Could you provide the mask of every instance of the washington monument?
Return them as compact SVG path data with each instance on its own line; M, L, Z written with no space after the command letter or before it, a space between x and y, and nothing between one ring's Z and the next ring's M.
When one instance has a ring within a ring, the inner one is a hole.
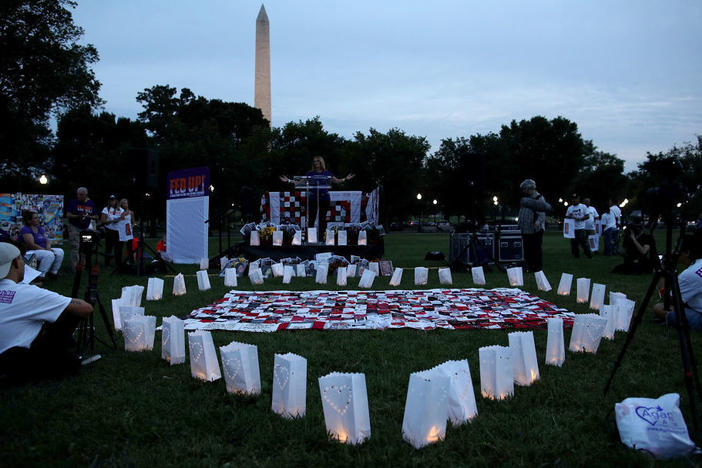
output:
M255 86L254 107L258 108L262 111L263 117L269 121L269 125L272 125L271 98L270 57L269 21L263 3L256 19L255 71Z

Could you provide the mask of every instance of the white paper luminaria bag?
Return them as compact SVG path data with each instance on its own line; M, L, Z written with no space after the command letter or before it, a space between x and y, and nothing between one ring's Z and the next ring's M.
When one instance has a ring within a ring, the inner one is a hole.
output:
M452 277L450 268L439 268L438 273L440 284L445 285L451 285L452 283Z
M200 330L188 333L188 339L191 371L192 377L206 381L213 381L221 378L221 373L212 337L210 331Z
M517 385L524 386L529 386L540 378L538 363L535 347L534 336L532 331L526 332L513 332L508 334L509 346L512 352L512 360L514 381Z
M537 283L537 287L540 291L544 291L547 292L552 290L551 286L543 271L539 271L534 273L536 282Z
M144 291L144 286L134 285L132 286L127 286L122 288L122 293L121 298L123 303L127 305L132 305L138 307L141 305L141 301L142 295Z
M254 345L233 341L228 345L220 347L220 353L222 361L222 367L225 379L226 387L228 393L252 395L256 395L261 393L260 373L258 359L257 347Z
M479 347L481 394L485 398L502 400L514 394L514 386L512 362L511 351L510 347L497 346Z
M296 246L300 246L302 242L302 231L295 231L292 238L291 245Z
M283 264L279 262L280 263L274 263L271 267L273 275L273 277L282 277L284 273L284 266Z
M414 271L414 275L415 285L426 285L428 280L428 268L424 267L415 267Z
M562 273L558 288L558 295L566 296L570 295L570 291L572 286L573 275L568 273Z
M200 270L208 270L209 266L209 259L207 258L201 258L200 261Z
M339 373L335 372L319 378L319 385L322 402L326 428L331 437L343 443L360 444L371 436L371 430L365 374L359 373Z
M486 283L483 267L481 266L477 266L479 267L473 267L472 266L471 271L473 282L476 285L485 285Z
M156 318L155 316L138 316L134 315L126 319L123 324L123 329L125 348L126 351L141 351L152 350L154 341Z
M275 246L282 246L283 244L283 232L279 230L277 230L273 232L272 237L272 245Z
M359 230L357 245L361 246L362 245L367 245L367 234L366 230L361 230L360 232Z
M379 262L369 262L368 268L375 273L376 276L379 276L380 274Z
M523 286L523 271L522 267L507 268L508 279L511 286Z
M339 230L337 233L337 245L342 246L346 246L348 241L348 237L347 232L346 230Z
M370 269L365 269L360 279L358 287L361 288L365 288L367 289L372 287L374 280L376 276Z
M600 316L604 317L607 320L605 328L603 332L603 337L610 340L614 339L616 327L616 316L615 311L616 307L611 305L603 305L600 310Z
M590 278L579 278L576 280L577 288L577 303L588 303L589 298L590 282Z
M225 268L229 261L229 258L226 256L222 256L224 257L220 257L220 271L224 269L226 269Z
M334 246L335 244L335 234L334 230L330 229L326 229L325 241L325 245L330 246Z
M272 397L272 411L286 418L301 417L306 414L306 398L307 360L303 357L292 353L282 354L274 354L274 361Z
M546 354L545 361L546 365L562 366L565 359L565 352L563 328L563 322L561 318L547 318L547 324L548 328Z
M146 300L151 301L159 300L163 297L164 280L159 278L148 278Z
M403 439L410 443L414 448L419 449L429 444L444 440L448 416L448 404L449 378L442 372L433 369L425 371L412 373L410 376L402 426L402 433Z
M393 274L390 280L389 285L392 286L399 286L401 282L402 279L403 269L398 267L394 269Z
M469 365L467 360L461 360L459 361L447 361L436 367L435 369L441 372L450 379L449 385L448 402L448 417L452 424L456 426L469 421L477 415L477 406L471 376Z
M312 228L308 228L307 235L307 242L310 243L316 243L318 242L317 237L317 229L314 227L310 227Z
M111 301L113 317L114 327L115 330L122 330L121 321L121 315L120 308L122 304L122 299L112 299ZM123 304L126 305L128 304Z
M284 267L282 283L285 284L289 284L291 281L291 279L294 275L294 271L292 266L288 265Z
M357 265L355 264L349 264L347 267L347 278L354 277L356 277L357 273Z
M236 269L234 268L226 268L225 271L224 281L224 285L228 287L237 287L238 283L237 275L236 273Z
M173 290L172 289L173 295L177 296L186 294L186 289L184 276L181 272L174 277Z
M327 284L328 270L329 264L321 261L317 268L315 282L318 284Z
M123 331L124 326L124 322L128 319L134 316L139 316L143 317L145 315L145 311L144 307L139 307L128 305L119 305L119 311L120 321L119 319L121 325L120 329Z
M185 362L184 331L184 321L174 316L162 318L162 359L166 360L172 365L181 364Z
M295 266L296 268L296 275L294 276L301 277L306 277L306 272L305 265L301 263Z
M590 309L599 310L604 303L606 289L606 285L595 283L592 286L592 291L590 301L590 306L589 304Z
M576 314L570 341L569 350L573 352L581 352L596 353L607 324L607 319L596 314Z
M338 267L337 270L337 285L340 286L346 286L347 284L347 274L346 267Z
M260 285L264 283L262 271L258 268L249 268L249 279L252 285Z
M615 308L615 329L618 331L628 331L635 308L636 302L625 297L617 296L612 304Z
M207 290L209 290L211 287L208 274L206 270L198 270L197 275L198 289L202 291Z
M260 246L260 236L258 231L254 230L250 232L250 246Z

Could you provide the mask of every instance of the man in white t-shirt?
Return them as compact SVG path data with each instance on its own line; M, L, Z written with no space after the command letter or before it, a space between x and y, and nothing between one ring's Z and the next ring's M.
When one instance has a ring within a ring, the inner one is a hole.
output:
M615 254L619 254L619 230L621 226L621 220L622 212L620 208L616 203L617 202L610 199L609 202L610 207L609 208L609 212L614 216L616 224L614 235L614 242Z
M687 268L678 275L678 280L683 306L690 330L702 331L702 257L702 232L698 232L693 236L684 236L678 263L683 265L690 264ZM664 321L668 324L672 325L676 323L674 310L672 310L672 306L666 310L663 303L658 303L653 308L655 316L658 320Z
M80 320L89 317L93 310L92 305L80 299L72 299L33 285L22 283L24 276L24 261L19 249L14 245L7 243L0 243L0 374L7 374L11 380L22 380L46 377L57 377L76 373L80 367L80 358L71 350L75 345L72 336Z
M617 254L615 238L617 232L616 223L616 219L610 211L604 211L601 217L602 227L602 234L604 246L604 255L610 256Z
M571 219L575 219L574 232L575 237L571 239L571 250L572 254L575 258L579 258L579 246L581 246L585 254L590 259L592 256L589 246L585 224L590 215L585 205L580 202L580 198L577 194L573 194L571 200L571 204L567 209L565 217Z

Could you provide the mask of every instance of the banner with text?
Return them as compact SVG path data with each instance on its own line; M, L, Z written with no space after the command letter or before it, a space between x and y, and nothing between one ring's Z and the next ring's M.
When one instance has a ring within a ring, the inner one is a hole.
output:
M209 169L205 167L194 168L170 172L167 177L166 226L166 245L167 253L175 263L199 263L200 259L208 257L208 226L206 222L209 217Z

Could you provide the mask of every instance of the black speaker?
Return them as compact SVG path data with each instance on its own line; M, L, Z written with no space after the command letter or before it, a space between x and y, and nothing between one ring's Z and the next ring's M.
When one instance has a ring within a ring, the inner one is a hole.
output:
M129 165L130 177L130 181L137 189L157 189L159 186L159 159L158 152L149 148L133 148L128 151L127 160Z

